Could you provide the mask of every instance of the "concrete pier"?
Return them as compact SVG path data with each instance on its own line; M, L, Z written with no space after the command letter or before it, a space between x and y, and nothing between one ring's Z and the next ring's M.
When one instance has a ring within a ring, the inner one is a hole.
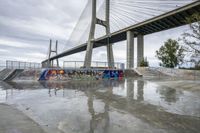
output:
M85 58L84 67L88 68L91 67L92 53L94 42L92 41L94 38L95 32L96 16L96 0L92 0L92 18L91 22L90 33L87 45L86 53Z
M114 58L113 53L112 44L108 44L110 45L107 45L107 54L108 66L112 68L114 68Z
M110 0L106 0L106 4L105 15L106 31L106 35L108 35L109 37L110 33ZM111 44L109 40L111 38L108 38L108 42L106 43L108 43L107 48L107 56L108 66L112 68L114 68L114 61L113 50L112 45L114 44Z
M127 67L126 65L127 69L130 69L134 67L134 33L132 31L128 31L127 34Z
M95 28L96 24L98 24L105 27L106 31L106 35L109 36L110 32L110 0L106 0L105 17L105 21L98 18L97 17L96 8L97 4L96 0L92 0L92 18L91 22L90 33L87 45L85 60L84 65L85 68L90 68L91 66L92 57L92 53L94 42L93 42L95 35ZM108 67L112 67L113 69L114 65L114 58L113 54L112 43L111 45L108 37L107 42L107 53Z
M137 37L137 67L139 67L141 62L144 58L144 36L139 34Z

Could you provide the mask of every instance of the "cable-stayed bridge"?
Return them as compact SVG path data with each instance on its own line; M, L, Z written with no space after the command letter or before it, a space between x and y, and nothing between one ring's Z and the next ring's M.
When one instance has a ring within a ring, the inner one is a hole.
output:
M97 0L88 0L88 2L80 17L80 18L71 35L67 42L66 46L71 46L71 48L63 51L55 56L49 58L42 62L43 67L51 67L52 61L73 54L87 50L86 51L85 59L84 63L84 67L88 68L91 66L92 56L92 49L103 46L107 46L107 52L108 66L113 68L114 60L112 45L117 42L127 40L127 61L126 66L128 69L134 67L134 38L137 38L137 60L138 66L144 56L144 36L150 34L161 31L182 26L187 24L186 19L195 13L200 13L200 0L135 0L103 0L105 1Z

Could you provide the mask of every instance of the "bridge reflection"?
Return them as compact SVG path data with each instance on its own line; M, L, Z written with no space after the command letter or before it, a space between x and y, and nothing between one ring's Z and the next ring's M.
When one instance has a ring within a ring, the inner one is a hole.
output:
M40 88L48 89L48 93L49 97L68 97L67 93L70 90L75 90L75 92L82 92L87 100L86 107L88 112L90 116L89 125L89 132L93 133L97 130L101 130L103 132L109 132L113 124L113 110L116 110L125 114L129 114L129 117L135 117L145 123L147 123L152 127L161 129L168 130L175 132L198 132L199 128L199 123L200 121L198 117L190 116L185 116L168 111L161 106L153 104L149 101L146 96L147 94L146 90L151 89L148 82L141 79L128 79L119 81L113 80L91 81L80 81L58 82L40 82L40 85L36 82L31 84L31 89L29 84L25 83L14 83L14 82L4 85L5 90L9 90L9 88L14 88L14 90L28 90L28 89L32 90ZM167 98L170 94L172 100L167 102L176 102L177 98L172 98L177 96L177 91L172 89L169 91L171 92L159 91L156 90L159 96L163 96ZM99 111L95 106L97 101L101 103L100 105L103 110ZM121 123L122 127L120 128L124 128L126 126ZM81 97L77 97L81 101ZM122 119L120 118L114 118L117 119Z

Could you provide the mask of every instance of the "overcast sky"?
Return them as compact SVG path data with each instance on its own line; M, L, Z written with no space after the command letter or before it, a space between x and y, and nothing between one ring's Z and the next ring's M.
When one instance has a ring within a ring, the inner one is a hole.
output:
M59 50L65 47L66 43L84 8L88 0L0 0L0 61L11 60L25 61L34 62L40 62L46 58L49 45L49 39L51 38L54 40L59 40ZM150 61L150 65L154 66L158 66L158 61L155 57L155 52L168 38L172 38L177 39L184 31L188 30L188 26L185 26L149 35L145 37L145 55L148 59ZM126 42L121 42L114 45L114 53L115 61L120 62L126 62ZM94 50L93 60L98 61L106 61L106 48L102 47ZM84 61L85 52L75 54L62 59L60 60L77 60Z

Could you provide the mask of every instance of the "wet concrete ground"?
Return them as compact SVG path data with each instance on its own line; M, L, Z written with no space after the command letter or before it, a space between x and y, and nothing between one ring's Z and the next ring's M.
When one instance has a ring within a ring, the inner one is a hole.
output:
M48 82L36 82L24 81L8 83L0 82L0 102L8 104L20 110L39 124L47 133L127 133L199 133L200 129L200 88L198 89L200 83L197 81L171 81L167 79L164 80L156 79L150 81L141 79L128 79L124 80L118 81L113 80L101 81L88 81ZM188 89L182 85L183 83L188 86ZM189 89L192 87L197 89Z
M43 129L36 123L35 122L20 111L10 106L4 104L0 104L0 132L3 133L45 133Z

